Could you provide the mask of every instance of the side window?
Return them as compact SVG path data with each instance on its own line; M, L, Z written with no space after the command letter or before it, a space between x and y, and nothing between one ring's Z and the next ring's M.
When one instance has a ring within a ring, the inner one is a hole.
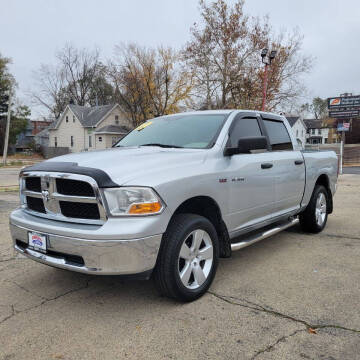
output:
M275 121L264 119L264 125L268 134L271 146L272 146L272 150L293 150L293 146L288 132L283 122L279 121Z
M260 128L258 123L257 118L242 118L236 120L230 134L230 139L231 147L237 147L238 140L243 137L251 137L262 136Z

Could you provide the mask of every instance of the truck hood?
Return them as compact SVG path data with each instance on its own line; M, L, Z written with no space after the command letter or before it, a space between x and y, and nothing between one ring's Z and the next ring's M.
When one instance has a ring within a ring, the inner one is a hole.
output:
M208 151L203 149L180 149L152 147L139 147L123 148L119 147L105 150L84 152L65 155L54 158L46 161L57 162L76 162L79 166L95 168L106 172L114 182L120 185L153 185L155 178L159 177L159 181L164 181L167 175L174 171L178 172L186 168L202 163L205 159ZM146 181L151 178L151 182Z

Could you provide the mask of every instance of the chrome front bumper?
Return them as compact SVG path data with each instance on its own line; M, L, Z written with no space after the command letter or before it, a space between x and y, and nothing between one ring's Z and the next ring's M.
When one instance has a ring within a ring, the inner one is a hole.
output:
M122 240L91 239L91 232L88 238L82 238L60 235L48 232L41 231L47 238L47 253L43 253L35 250L28 247L28 235L29 231L40 232L36 227L22 226L18 224L14 224L10 218L10 228L14 244L15 250L34 260L44 264L60 268L89 274L104 275L133 275L148 272L154 268L161 241L162 234L139 238Z

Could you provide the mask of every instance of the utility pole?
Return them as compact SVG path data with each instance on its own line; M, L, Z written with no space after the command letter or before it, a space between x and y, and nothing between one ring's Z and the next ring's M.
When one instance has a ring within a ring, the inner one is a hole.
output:
M4 145L3 156L3 165L5 166L6 164L7 154L9 138L9 134L11 115L11 100L12 102L11 95L12 97L11 90L10 89L9 96L9 100L7 116L7 121L6 128Z
M268 56L268 51L270 51L266 48L265 48L261 51L261 55L262 61L265 65L264 77L263 86L263 93L262 106L261 111L265 111L266 103L267 90L268 76L268 68L271 64L272 60L275 58L277 51L272 49Z
M263 84L263 93L262 106L261 110L264 111L265 111L266 101L267 90L268 74L268 68L269 64L265 63L264 79Z
M343 171L343 161L344 145L345 137L345 133L343 130L341 133L341 138L340 151L340 155L339 170L339 174L342 175Z

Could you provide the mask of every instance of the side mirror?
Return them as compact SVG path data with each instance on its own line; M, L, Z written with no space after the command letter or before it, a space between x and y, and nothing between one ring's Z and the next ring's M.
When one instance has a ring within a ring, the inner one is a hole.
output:
M231 156L236 154L245 153L250 153L251 150L256 150L267 149L267 138L264 136L260 136L256 137L244 137L239 139L238 142L238 146L236 147L226 147L225 149L225 153L223 153L227 156Z

